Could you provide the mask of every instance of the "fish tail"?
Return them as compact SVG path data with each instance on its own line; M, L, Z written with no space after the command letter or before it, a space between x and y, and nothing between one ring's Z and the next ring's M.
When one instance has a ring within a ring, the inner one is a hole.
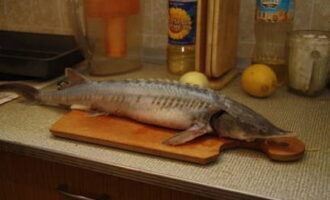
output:
M18 94L29 100L37 100L37 97L39 93L39 90L29 85L20 83L9 83L7 84L1 84L0 87L0 92L13 92Z

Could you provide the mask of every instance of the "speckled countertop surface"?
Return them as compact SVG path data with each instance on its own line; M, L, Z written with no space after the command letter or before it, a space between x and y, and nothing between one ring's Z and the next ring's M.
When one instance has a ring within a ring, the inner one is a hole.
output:
M255 99L244 94L240 89L238 78L221 92L249 106L265 116L279 126L299 133L299 138L306 143L306 153L301 161L285 163L271 161L262 153L244 149L229 150L220 154L218 161L208 165L199 165L132 152L96 145L53 137L49 131L50 126L65 114L65 110L37 105L28 105L15 101L0 106L0 148L27 155L84 168L108 174L136 180L217 199L255 199L259 198L280 199L330 199L330 141L329 137L330 129L329 119L330 115L330 94L329 90L317 98L305 98L289 93L286 88L280 88L271 98L263 99ZM136 72L109 78L141 78L145 77L162 78L178 78L168 74L164 66L149 65Z

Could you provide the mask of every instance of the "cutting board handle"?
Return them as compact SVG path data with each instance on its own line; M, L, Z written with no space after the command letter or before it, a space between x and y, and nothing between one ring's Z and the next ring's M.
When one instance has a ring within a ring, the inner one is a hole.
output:
M305 145L302 141L297 138L291 137L278 137L280 138L263 139L257 140L253 142L247 142L235 140L227 139L220 139L224 140L223 144L220 148L220 150L235 148L247 148L256 150L264 152L271 159L277 161L294 161L300 159L304 154L305 149Z

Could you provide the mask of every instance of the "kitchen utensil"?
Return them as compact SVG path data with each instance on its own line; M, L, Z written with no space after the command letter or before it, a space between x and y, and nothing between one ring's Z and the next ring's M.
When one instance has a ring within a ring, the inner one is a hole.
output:
M47 79L55 77L64 73L64 69L72 66L84 60L84 58L80 48L76 43L74 36L49 34L31 33L8 31L0 31L0 73L4 74Z
M197 31L196 42L196 70L204 73L211 78L218 78L235 67L236 63L236 57L238 30L238 22L239 16L240 0L199 0L198 3Z

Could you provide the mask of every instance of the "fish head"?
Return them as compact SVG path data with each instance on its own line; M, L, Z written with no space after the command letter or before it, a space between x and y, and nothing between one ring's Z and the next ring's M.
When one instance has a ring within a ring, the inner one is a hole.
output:
M295 134L291 132L283 130L277 127L272 124L267 120L261 116L258 116L258 118L251 119L247 121L245 121L240 118L235 117L224 111L221 111L214 114L211 118L210 124L213 130L219 137L226 137L234 139L242 140L247 141L253 141L257 139L264 139L276 137L282 137L295 136Z

